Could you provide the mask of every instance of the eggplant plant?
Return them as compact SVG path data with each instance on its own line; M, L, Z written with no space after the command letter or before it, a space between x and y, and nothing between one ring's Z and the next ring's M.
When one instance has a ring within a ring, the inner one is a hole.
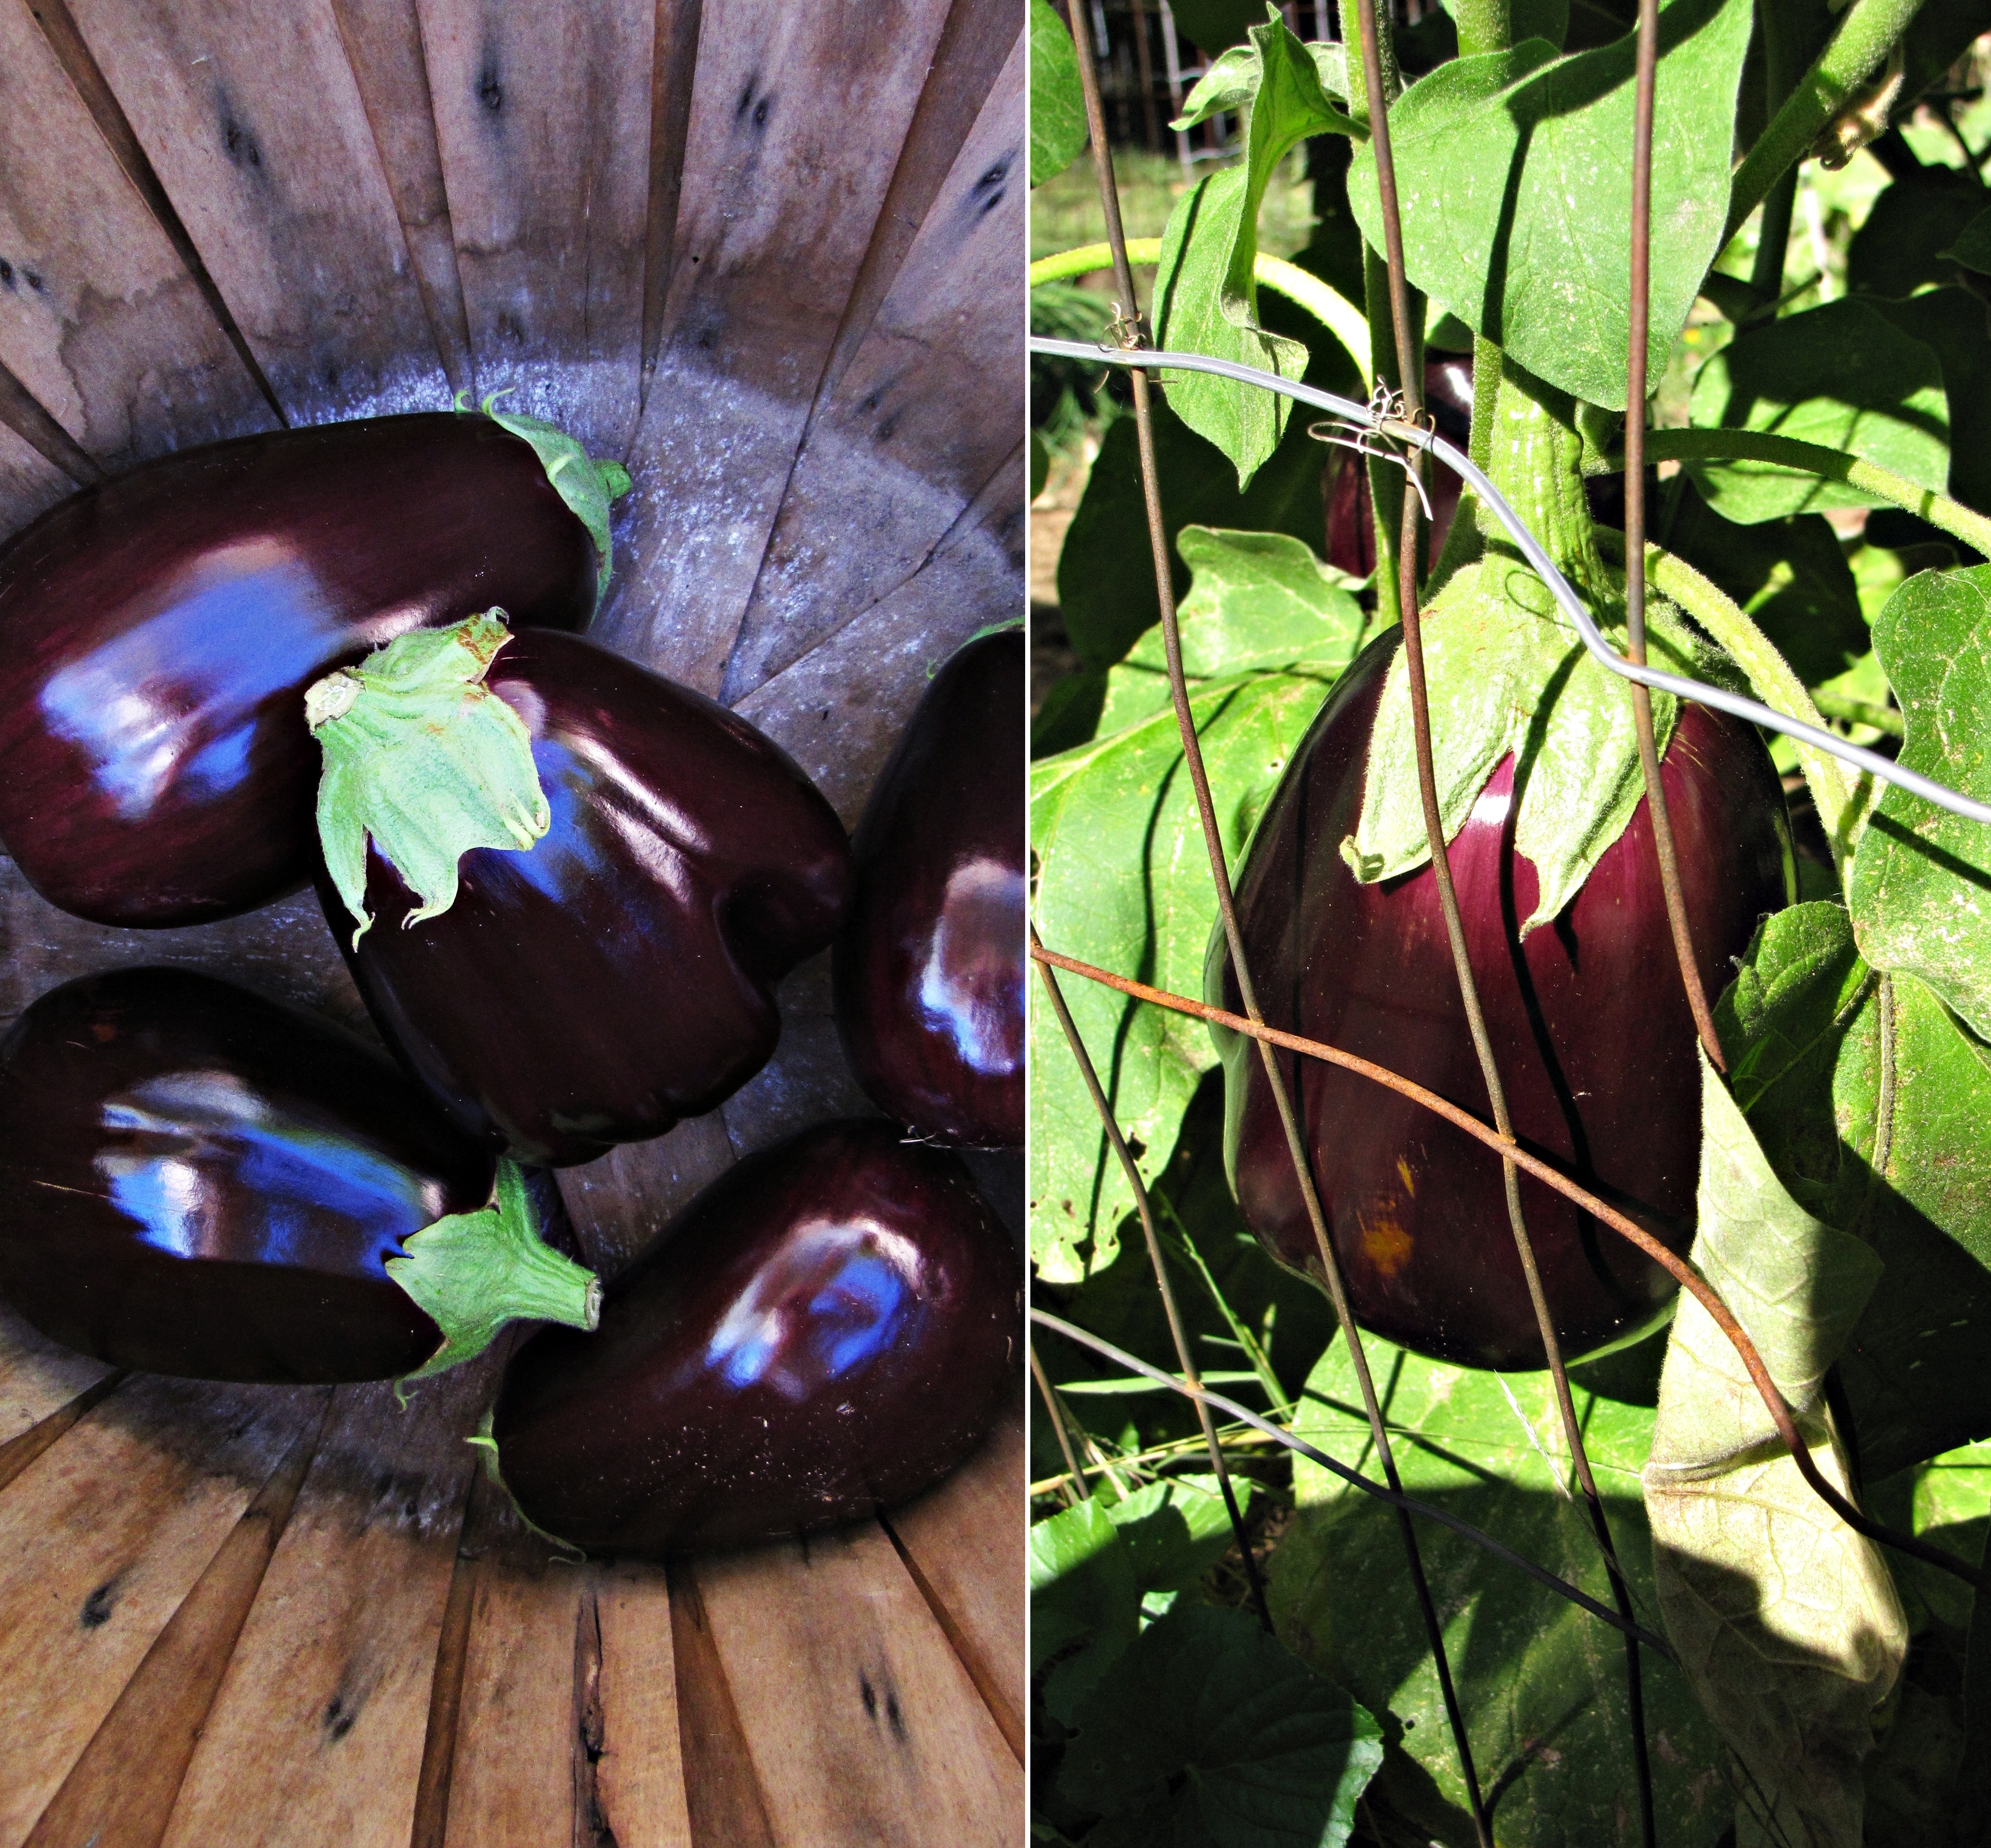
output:
M1475 4L1387 43L1383 64L1414 353L1470 367L1470 451L1621 652L1625 645L1622 428L1647 435L1648 647L1659 664L1828 726L1978 800L1991 795L1991 475L1969 433L1991 414L1991 126L1966 6L1674 0L1659 13L1647 373L1652 401L1629 399L1633 41L1630 8ZM1497 1060L1519 1135L1687 1254L1759 1348L1818 1468L1897 1528L1935 1535L1974 1564L1991 1499L1991 834L1841 762L1656 693L1652 700L1694 955L1715 1016L1720 1068L1697 1050L1655 864L1629 689L1583 649L1540 577L1469 492L1420 587L1437 799ZM1991 1646L1960 1582L1860 1537L1800 1478L1739 1361L1707 1315L1615 1234L1533 1183L1522 1184L1591 1464L1641 1619L1664 1629L1677 1661L1646 1656L1644 1726L1659 1840L1831 1846L1976 1840L1982 1710L1965 1697L1965 1644ZM1417 775L1396 564L1403 468L1368 461L1373 543L1348 544L1346 495L1322 513L1312 413L1237 380L1166 374L1153 416L1162 511L1180 597L1181 655L1259 1002L1270 1023L1343 1047L1489 1116L1443 930ZM1605 1567L1581 1504L1531 1310L1520 1286L1499 1162L1423 1110L1327 1064L1281 1053L1406 1486L1608 1602ZM1050 689L1038 720L1031 812L1033 921L1045 944L1174 993L1241 1010L1168 696L1130 417L1109 414L1059 563L1060 611L1078 670ZM1194 1417L1070 1344L1040 1338L1064 1411L1104 1462L1032 1546L1040 1631L1050 1640L1034 1713L1040 1827L1070 1841L1228 1838L1271 1746L1184 1739L1136 1777L1128 1714L1153 1710L1149 1663L1203 1646L1217 1674L1243 1644L1183 1622L1243 1580L1153 1574L1138 1537L1193 1500ZM1152 339L1365 396L1397 382L1386 241L1360 58L1302 42L1274 9L1215 57L1183 118L1234 111L1236 163L1205 174L1158 238L1129 244L1155 269ZM1206 1379L1349 1464L1373 1469L1369 1430L1345 1346L1326 1333L1313 1239L1256 1049L1074 976L1064 994L1145 1184ZM1282 1640L1339 1692L1281 1816L1309 1839L1475 1839L1436 1663L1406 1575L1395 1517L1322 1467L1228 1448L1259 1507L1276 1516L1269 1608ZM1623 1658L1595 1620L1455 1533L1421 1528L1483 1790L1498 1788L1495 1839L1529 1848L1638 1839ZM1154 1364L1175 1356L1132 1194L1055 1022L1033 989L1030 1220L1038 1301ZM1303 143L1315 177L1315 241L1288 260L1258 244L1259 206L1281 162ZM1033 183L1070 156L1033 94ZM1095 252L1040 260L1033 281L1103 267ZM1041 1419L1033 1474L1067 1475ZM1388 1743L1377 1767L1357 1748L1372 1714Z

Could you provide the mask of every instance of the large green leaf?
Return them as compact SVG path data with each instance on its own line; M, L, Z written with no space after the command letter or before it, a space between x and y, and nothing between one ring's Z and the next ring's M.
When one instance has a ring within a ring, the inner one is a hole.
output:
M1982 298L1963 288L1948 287L1928 290L1904 301L1874 304L1898 330L1927 345L1938 358L1951 427L1965 433L1991 429L1991 337L1987 337L1987 308ZM1991 444L1966 440L1952 445L1947 488L1951 496L1980 511L1991 511Z
M1030 39L1030 185L1034 188L1062 172L1086 145L1087 134L1075 49L1068 29L1047 0L1029 0Z
M1382 1758L1381 1731L1372 1715L1281 1646L1246 1612L1181 1601L1141 1635L1074 1715L1078 1737L1068 1746L1058 1778L1062 1795L1075 1805L1106 1818L1085 1839L1092 1848L1339 1848L1353 1830L1355 1804Z
M1991 1038L1991 834L1986 827L1891 786L1872 816L1856 853L1849 897L1861 952L1878 968L1914 973L1932 986L1980 1037ZM1991 797L1991 566L1918 574L1894 594L1874 627L1875 648L1903 710L1907 732L1901 761L1979 800Z
M1155 288L1156 326L1161 345L1243 362L1296 381L1307 369L1306 345L1267 330L1260 322L1254 276L1257 220L1267 185L1280 159L1302 138L1332 130L1353 132L1355 125L1329 98L1314 56L1269 6L1267 22L1251 28L1250 53L1230 53L1190 97L1190 117L1220 95L1224 107L1248 110L1244 161L1200 181L1174 207L1164 234ZM1190 373L1171 384L1170 401L1184 422L1223 451L1235 465L1241 492L1275 451L1288 420L1288 400L1258 386Z
M1849 298L1747 330L1707 362L1696 377L1690 407L1693 426L1765 431L1853 454L1939 492L1945 486L1948 466L1949 417L1940 362L1929 347L1903 333L1867 301ZM1746 523L1832 508L1880 505L1877 498L1850 485L1758 461L1692 461L1685 465L1702 493L1726 518Z
M1390 128L1409 278L1530 372L1589 403L1622 410L1627 391L1634 47L1629 36L1605 48L1562 58L1543 39L1445 64L1411 87L1390 111ZM1648 377L1657 380L1720 243L1727 209L1736 96L1751 25L1749 0L1674 0L1662 11L1652 175L1652 282ZM1373 155L1358 150L1349 191L1371 246L1384 247Z
M1933 994L1914 978L1898 975L1884 985L1859 955L1846 913L1835 902L1799 905L1765 921L1715 1013L1736 1099L1782 1185L1808 1213L1864 1240L1885 1267L1838 1364L1865 1473L1884 1476L1991 1428L1991 1370L1983 1366L1981 1329L1991 1321L1991 1069Z
M1133 1641L1139 1626L1139 1591L1135 1574L1135 1554L1125 1546L1103 1502L1091 1497L1031 1526L1028 1541L1031 1664L1033 1676L1047 1669L1046 1701L1062 1718Z
M1877 1711L1893 1689L1906 1653L1907 1626L1883 1557L1817 1498L1777 1438L1770 1417L1735 1350L1697 1300L1683 1295L1669 1339L1651 1455L1643 1475L1660 1608L1683 1667L1743 1768L1747 1785L1737 1810L1738 1844L1794 1840L1817 1848L1860 1848L1863 1795L1860 1765L1873 1744ZM1703 1139L1693 1262L1746 1329L1787 1401L1821 1475L1846 1492L1849 1475L1823 1394L1825 1373L1842 1349L1882 1268L1870 1249L1806 1213L1780 1183L1726 1085L1703 1060Z
M1496 1827L1501 1848L1593 1848L1639 1839L1623 1649L1617 1632L1452 1532L1420 1523L1418 1540L1444 1630L1482 1790L1498 1793ZM1295 1458L1293 1483L1301 1518L1273 1556L1271 1589L1278 1630L1299 1654L1344 1684L1389 1726L1394 1745L1377 1785L1387 1803L1447 1848L1470 1848L1462 1782L1394 1513L1305 1459ZM1608 1604L1608 1585L1586 1513L1573 1494L1567 1449L1547 1374L1499 1374L1444 1365L1370 1337L1364 1339L1407 1490L1473 1523ZM1649 1556L1636 1479L1649 1445L1655 1348L1649 1343L1576 1372L1575 1407L1639 1615L1653 1622ZM1720 1744L1681 1676L1647 1653L1643 1683L1660 1842L1706 1848L1718 1833L1729 1805ZM1344 1345L1335 1343L1309 1380L1295 1428L1330 1455L1379 1475Z
M1984 208L1985 189L1972 175L1935 165L1908 174L1882 190L1848 247L1846 265L1848 288L1885 298L1905 298L1921 286L1956 281L1955 260L1947 254L1973 217Z

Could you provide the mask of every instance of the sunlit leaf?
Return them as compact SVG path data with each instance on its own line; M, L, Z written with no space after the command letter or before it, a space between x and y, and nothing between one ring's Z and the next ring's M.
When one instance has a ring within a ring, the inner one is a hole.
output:
M1076 53L1068 29L1047 0L1030 0L1030 185L1034 188L1062 172L1087 144L1087 134Z

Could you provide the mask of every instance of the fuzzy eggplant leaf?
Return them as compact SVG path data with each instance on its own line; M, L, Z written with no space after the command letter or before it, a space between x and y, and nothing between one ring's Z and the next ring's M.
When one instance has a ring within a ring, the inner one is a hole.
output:
M1107 1512L1131 1558L1136 1587L1143 1597L1176 1592L1193 1584L1221 1558L1234 1539L1219 1481L1213 1475L1166 1477L1135 1490L1123 1499L1107 1504ZM1240 1481L1236 1490L1241 1498L1248 1492L1249 1484Z
M1267 22L1251 28L1250 59L1256 59L1256 77L1238 53L1213 78L1233 100L1224 107L1249 108L1244 161L1200 181L1176 203L1164 233L1154 293L1158 337L1162 346L1236 361L1298 380L1308 368L1307 345L1267 329L1260 321L1254 272L1259 206L1277 163L1301 139L1326 131L1354 132L1355 125L1329 99L1312 52L1285 26L1275 7L1268 7ZM1170 402L1185 423L1224 451L1235 466L1241 493L1277 448L1288 422L1288 400L1254 386L1189 373L1170 383Z
M1597 665L1554 607L1541 580L1504 555L1496 553L1456 574L1424 615L1425 662L1440 812L1448 842L1462 828L1492 771L1510 753L1517 757L1516 846L1537 868L1540 897L1523 934L1554 919L1579 890L1597 860L1626 827L1643 793L1632 702L1624 682ZM1343 856L1364 883L1397 876L1424 865L1431 856L1416 774L1407 664L1401 652L1389 669L1372 734L1369 771L1356 832L1343 846ZM1655 607L1650 617L1651 656L1685 672L1696 671L1684 644L1669 632L1664 607ZM1677 703L1656 693L1652 703L1659 750L1670 742Z
M1991 1119L1991 1066L1934 994L1911 975L1882 981L1860 957L1847 914L1836 902L1798 905L1766 921L1715 1012L1735 1098L1779 1181L1805 1210L1863 1239L1885 1266L1838 1363L1865 1472L1884 1476L1991 1429L1991 1376L1982 1364L1982 1329L1991 1324L1991 1151L1982 1126Z
M1031 815L1036 926L1047 946L1178 994L1198 994L1215 903L1210 873L1172 710L1165 710L1124 731L1032 765ZM1033 1074L1029 1200L1032 1254L1045 1281L1073 1284L1111 1264L1132 1196L1057 1021L1034 980L1030 985L1030 1044ZM1215 1056L1206 1027L1189 1016L1139 1006L1101 985L1066 975L1060 987L1145 1180L1151 1183L1172 1150L1186 1105ZM1339 663L1206 683L1190 697L1226 853L1234 865L1251 826L1340 667Z
M1849 890L1853 921L1862 953L1879 969L1915 974L1936 991L1980 1038L1991 1038L1991 831L1891 786L1873 813L1857 850ZM1875 648L1903 710L1907 734L1900 761L1980 801L1991 795L1991 566L1963 570L1921 573L1901 586L1874 625Z
M1945 254L1952 260L1978 274L1991 274L1991 209L1972 215L1953 240Z
M1461 1537L1423 1523L1418 1540L1439 1611L1482 1788L1499 1790L1496 1838L1504 1848L1590 1848L1639 1839L1623 1649L1615 1632ZM1418 1826L1413 1839L1465 1847L1474 1839L1440 1690L1391 1510L1305 1458L1292 1463L1298 1519L1272 1557L1270 1592L1280 1636L1387 1721L1394 1744L1376 1786L1387 1805ZM1371 1336L1364 1340L1405 1486L1608 1603L1609 1589L1586 1513L1573 1496L1568 1455L1549 1375L1470 1370L1423 1358ZM1637 1480L1649 1442L1659 1346L1649 1342L1572 1372L1575 1407L1636 1610L1651 1621L1650 1559ZM1718 1834L1728 1803L1720 1742L1681 1678L1648 1659L1643 1683L1660 1841L1708 1844ZM1295 1423L1297 1434L1340 1460L1379 1474L1345 1344L1332 1343L1308 1383Z
M1906 299L1877 301L1874 305L1901 332L1927 345L1938 356L1951 427L1965 432L1991 428L1991 338L1987 338L1986 305L1979 297L1962 287L1930 288ZM1991 511L1991 444L1965 440L1952 444L1947 488L1951 496L1979 511Z
M1105 1818L1085 1839L1099 1848L1339 1848L1353 1829L1355 1803L1382 1760L1381 1729L1370 1714L1267 1635L1248 1613L1182 1601L1145 1631L1095 1687L1075 1716L1077 1729L1059 1771L1060 1793L1077 1808Z
M1635 45L1629 35L1612 45L1560 59L1543 39L1445 64L1412 86L1390 111L1390 130L1409 279L1530 372L1589 403L1621 411L1626 407ZM1649 377L1658 379L1720 242L1727 207L1737 92L1751 26L1749 0L1674 0L1662 11L1655 124ZM1365 147L1356 154L1349 193L1371 246L1384 247L1373 156Z
M1877 1714L1900 1676L1908 1639L1901 1605L1880 1550L1843 1523L1806 1484L1785 1451L1735 1350L1697 1300L1683 1294L1669 1342L1651 1456L1642 1475L1660 1611L1683 1669L1744 1771L1737 1811L1737 1844L1792 1841L1819 1848L1860 1848L1863 1793L1860 1765L1873 1746ZM1785 1399L1820 1473L1845 1493L1850 1475L1823 1391L1825 1373L1845 1345L1883 1268L1869 1247L1807 1213L1779 1182L1727 1088L1703 1058L1703 1140L1693 1261L1748 1330Z
M1135 1639L1138 1630L1140 1593L1135 1575L1135 1557L1096 1496L1031 1525L1027 1549L1032 1674L1048 1670L1044 1686L1046 1703L1062 1718Z
M1033 189L1061 172L1086 145L1088 137L1076 53L1069 29L1047 0L1029 0L1030 44L1030 185Z
M1948 478L1950 421L1942 368L1935 354L1864 301L1849 298L1748 329L1703 365L1695 379L1689 413L1694 427L1743 429L1773 434L1853 454L1940 492ZM1685 466L1702 495L1726 518L1744 524L1834 508L1880 505L1877 498L1850 485L1759 461L1694 461Z
M1848 289L1884 298L1900 299L1928 284L1955 283L1959 278L1952 247L1984 205L1985 189L1972 173L1934 165L1905 174L1882 190L1847 248L1846 274Z

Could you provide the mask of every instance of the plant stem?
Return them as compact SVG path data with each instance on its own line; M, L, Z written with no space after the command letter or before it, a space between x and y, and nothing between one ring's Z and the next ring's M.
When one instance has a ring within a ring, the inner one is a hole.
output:
M1903 713L1894 708L1824 688L1809 689L1816 706L1826 717L1847 723L1864 725L1897 739L1905 736Z
M1991 559L1991 518L1869 461L1820 445L1758 431L1698 429L1651 430L1647 437L1648 461L1746 460L1771 463L1844 484L1915 514L1986 557Z
M1827 124L1841 111L1862 82L1877 70L1912 20L1922 0L1853 0L1833 37L1773 118L1734 176L1729 213L1721 240L1725 246L1782 174L1802 160Z

